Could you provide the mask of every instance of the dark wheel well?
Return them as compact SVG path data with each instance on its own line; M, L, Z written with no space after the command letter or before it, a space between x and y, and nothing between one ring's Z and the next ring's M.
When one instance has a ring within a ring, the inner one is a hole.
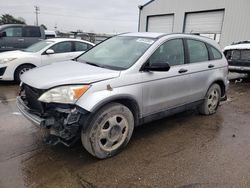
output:
M14 76L18 68L20 68L22 66L27 65L35 67L37 67L33 64L29 63L26 63L22 64L17 67L16 68L14 72Z
M219 85L221 89L221 97L224 97L226 93L226 88L224 82L221 80L217 80L219 81L215 81L213 84L215 83Z
M26 65L27 66L32 66L33 68L36 67L34 64L29 63L25 63L23 64L22 64L17 67L16 68L14 72L14 76L13 74L15 80L17 81L17 72L19 69L21 67Z

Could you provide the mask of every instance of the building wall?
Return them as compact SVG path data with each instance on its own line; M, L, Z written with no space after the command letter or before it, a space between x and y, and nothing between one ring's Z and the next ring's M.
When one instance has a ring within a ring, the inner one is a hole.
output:
M173 32L183 32L184 21L186 12L191 12L211 10L221 9L225 9L224 22L223 21L222 32L220 42L221 48L234 42L245 40L250 40L250 0L155 0L150 3L142 8L140 15L140 20L139 31L146 31L147 16L153 15L166 14L170 14L175 13L174 20Z

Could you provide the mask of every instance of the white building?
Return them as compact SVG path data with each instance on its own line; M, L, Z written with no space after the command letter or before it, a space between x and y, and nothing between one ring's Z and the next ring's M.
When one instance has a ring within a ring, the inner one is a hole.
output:
M218 41L222 47L238 41L250 40L250 0L152 0L143 6L139 6L140 11L139 18L139 31L173 33L191 33L198 34L212 38Z

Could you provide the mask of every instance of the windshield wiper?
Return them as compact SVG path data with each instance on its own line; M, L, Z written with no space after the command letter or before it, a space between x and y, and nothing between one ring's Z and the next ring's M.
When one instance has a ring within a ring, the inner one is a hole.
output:
M100 65L95 63L88 62L84 62L84 63L94 66L104 68Z

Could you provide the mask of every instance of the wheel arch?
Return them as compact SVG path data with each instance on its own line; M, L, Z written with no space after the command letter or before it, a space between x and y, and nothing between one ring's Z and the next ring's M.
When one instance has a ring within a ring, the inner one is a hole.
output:
M23 64L19 64L15 69L14 74L15 75L18 68L24 65L30 65L34 67L38 67L32 63L21 63Z
M17 65L13 73L13 78L15 78L16 72L18 68L24 65L30 65L34 67L38 67L32 63L21 63L23 64L19 64L18 67Z
M226 94L226 86L223 80L216 80L209 86L208 90L213 84L218 84L220 86L221 90L221 97L224 97Z
M125 96L119 96L110 98L103 101L95 106L91 111L91 113L95 113L96 112L103 107L108 104L112 102L117 103L119 103L129 108L133 114L135 122L135 126L137 126L139 124L140 114L140 110L138 102L133 98L134 97L124 95Z

